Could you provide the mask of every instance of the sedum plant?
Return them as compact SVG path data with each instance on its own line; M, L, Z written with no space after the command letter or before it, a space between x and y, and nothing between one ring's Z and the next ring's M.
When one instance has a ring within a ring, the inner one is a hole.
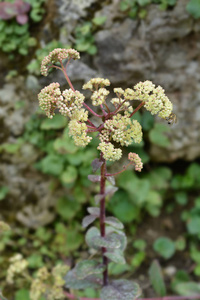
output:
M55 68L62 71L69 85L69 89L61 91L59 83L55 82L42 89L38 96L40 106L49 118L53 118L56 109L59 109L60 114L68 118L69 135L73 138L75 144L80 147L85 147L91 142L92 138L98 139L99 143L97 148L99 151L99 157L92 162L92 168L94 173L99 171L99 175L89 175L88 178L93 182L99 182L100 188L99 192L95 197L96 206L87 208L88 214L83 220L82 224L85 229L96 220L99 220L99 226L91 226L86 233L85 240L91 250L92 255L92 259L79 261L75 267L66 274L65 279L65 288L70 290L83 289L90 287L100 289L100 296L102 300L131 300L137 298L140 294L140 288L135 282L121 279L111 281L108 276L108 265L110 261L119 264L125 264L124 251L126 247L127 241L126 235L123 231L124 226L117 218L110 216L106 216L105 206L107 197L112 195L116 190L114 176L123 172L131 165L135 171L141 172L143 165L141 159L136 153L129 153L128 156L129 163L116 173L109 173L107 169L108 162L120 161L122 154L122 147L131 145L134 142L139 144L142 140L142 128L138 121L134 119L134 115L140 108L144 107L153 114L158 114L158 116L169 121L172 117L172 104L161 86L156 86L150 81L140 82L132 88L128 88L124 90L121 88L114 88L115 97L108 100L110 80L102 78L93 78L88 82L83 85L83 89L91 91L91 105L86 104L84 94L76 90L72 84L67 74L67 68L71 60L75 60L80 58L79 53L73 49L64 49L58 48L49 53L42 61L41 71L42 75L47 76L50 69ZM66 292L69 297L75 297ZM91 117L97 120L92 122Z

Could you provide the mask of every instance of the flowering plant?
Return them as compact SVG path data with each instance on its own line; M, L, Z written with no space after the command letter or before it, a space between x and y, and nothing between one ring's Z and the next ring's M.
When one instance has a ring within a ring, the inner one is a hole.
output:
M64 116L69 117L69 134L73 139L75 144L80 147L84 147L89 144L92 139L89 133L97 133L96 138L100 140L97 148L100 152L99 158L96 158L92 163L93 172L100 170L100 175L88 175L89 180L100 183L100 192L95 197L96 206L87 208L89 215L84 218L82 224L84 228L88 227L98 218L100 222L100 228L94 226L89 228L86 234L86 242L93 252L97 259L89 259L78 262L74 269L68 272L65 278L65 287L68 289L83 289L92 287L101 289L100 295L102 300L131 300L137 298L140 294L140 288L136 283L126 280L118 280L110 281L108 277L108 263L111 261L120 264L125 264L125 259L123 254L126 247L127 241L125 233L122 231L124 226L117 218L111 217L107 217L105 211L105 202L107 197L112 195L116 190L114 176L125 171L131 164L135 170L141 172L143 165L141 159L136 153L129 153L128 157L129 163L116 173L108 173L107 168L107 161L118 161L122 156L122 146L128 146L134 142L139 144L142 140L142 128L138 121L134 119L134 115L140 108L144 107L154 115L155 114L164 119L169 120L172 113L172 105L161 86L156 87L151 81L140 82L132 88L128 88L124 90L121 88L114 88L115 97L108 101L110 80L102 78L93 78L82 86L84 90L90 90L93 109L85 102L85 96L74 88L67 74L67 66L73 58L75 60L80 58L79 53L73 49L62 49L58 48L49 53L49 55L42 60L41 73L46 77L50 68L55 68L62 71L68 83L70 88L61 92L59 83L52 83L48 86L42 89L38 96L40 108L46 112L46 114L49 118L53 118L56 108ZM96 117L96 122L92 122L90 117ZM97 255L99 250L101 253L101 260ZM139 101L139 105L134 108L136 101ZM106 186L106 180L111 184ZM65 294L72 298L68 292Z

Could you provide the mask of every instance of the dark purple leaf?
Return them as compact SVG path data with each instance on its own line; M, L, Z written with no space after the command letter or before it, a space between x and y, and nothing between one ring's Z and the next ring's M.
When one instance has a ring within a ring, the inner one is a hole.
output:
M115 236L113 235L109 235L104 237L98 236L94 236L92 239L92 241L97 248L106 247L104 248L115 249L120 248L121 244L119 239Z
M84 217L84 219L82 221L82 227L85 228L89 225L94 222L94 219L95 221L97 217L93 215L91 215Z
M102 283L102 276L98 274L97 275L95 274L89 276L83 279L78 279L75 274L75 269L72 269L72 270L68 272L64 279L65 279L65 286L66 288L75 289L80 289L93 288L97 288L101 287Z
M100 204L99 203L105 196L105 194L101 195L102 194L99 194L95 195L94 199L96 204Z
M105 194L97 194L94 198L96 204L97 204L103 199L108 196L112 196L118 189L117 187L110 186L106 187L106 189Z
M114 249L112 252L110 251L105 252L104 256L105 256L111 260L112 261L118 264L124 264L126 263L125 259L123 255L123 251L122 251L118 249Z
M133 300L139 297L141 293L141 290L138 284L134 282L126 280L114 280L112 283L106 286L104 286L101 292L101 299L104 300Z
M117 218L113 217L106 217L105 223L110 225L118 229L123 229L124 227L124 226Z
M93 238L99 236L100 238L100 233L99 229L95 227L91 227L87 232L85 238L86 242L89 247L94 249L99 250L99 247L96 247L93 241Z
M28 21L28 16L25 14L20 14L22 15L17 15L16 18L17 22L22 25L26 24Z
M109 186L107 187L106 188L105 195L107 196L111 196L119 189L117 187Z
M114 176L108 176L106 177L109 182L113 185L115 185L115 180Z
M105 269L105 267L104 265L99 263L98 261L94 260L84 260L79 262L78 262L75 268L75 275L77 279L84 279L89 276L93 274L102 274Z
M97 158L93 160L91 166L92 164L92 168L94 173L100 168L101 168L101 167L103 163L104 162L100 161L101 160Z
M100 182L101 180L101 176L97 175L88 175L88 179L93 182Z
M91 215L98 217L100 216L100 208L98 207L88 207L87 210Z

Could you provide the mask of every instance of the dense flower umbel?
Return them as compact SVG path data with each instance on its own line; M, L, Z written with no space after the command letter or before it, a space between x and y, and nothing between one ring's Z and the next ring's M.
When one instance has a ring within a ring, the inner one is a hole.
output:
M121 158L122 154L122 150L120 149L115 149L113 145L114 144L103 142L101 142L97 148L99 150L103 153L103 156L105 160L114 161L119 160Z
M114 119L108 120L105 123L104 128L107 129L110 136L113 140L114 141L119 142L122 146L126 146L131 145L134 139L135 143L140 143L142 139L142 128L138 121L134 120L132 120L127 116L126 115L122 116L121 114L117 114L117 115L112 118Z
M100 142L98 149L102 152L104 159L112 161L119 160L122 155L122 150L114 147L113 142L117 142L122 146L129 146L133 142L140 143L142 139L142 129L138 121L130 119L134 112L131 104L133 100L139 100L143 102L138 109L143 106L152 114L156 114L165 119L170 116L172 109L172 104L167 97L164 90L160 86L156 87L151 81L140 82L132 88L123 89L119 87L114 89L117 98L113 98L109 101L114 105L115 110L111 112L106 102L109 91L105 88L110 86L110 80L102 78L93 78L83 85L83 89L89 89L92 93L91 99L93 106L100 106L103 114L101 115L95 112L84 102L85 98L79 91L75 91L67 75L66 70L61 62L65 59L68 59L68 63L72 59L80 59L79 53L73 49L62 49L58 48L50 52L48 56L43 59L41 70L42 74L46 76L50 67L55 67L54 63L61 63L61 68L71 88L65 90L61 93L59 83L53 83L42 90L38 97L41 109L45 111L48 117L52 118L55 109L59 108L60 113L70 119L69 125L69 133L77 146L84 147L90 142L92 138L88 136L88 132L98 132ZM88 118L88 112L85 108L91 113L102 120L97 128ZM134 159L135 169L140 171L141 165L136 156L131 154L129 158Z
M65 282L63 278L63 277L66 273L68 269L69 268L64 265L56 265L58 266L54 267L51 273L48 271L46 267L43 267L37 272L36 277L33 281L31 286L30 297L31 300L39 300L44 295L46 300L60 300L65 298L63 291L63 286Z
M21 274L27 268L28 264L28 262L24 259L23 258L21 254L17 254L15 255L9 259L10 263L11 263L7 271L7 275L6 280L9 284L13 284L14 282L14 278L16 274Z
M50 51L49 55L44 58L41 65L41 73L43 76L47 76L48 75L48 71L52 66L53 65L57 63L61 63L64 59L69 59L67 60L73 59L75 60L80 58L79 52L73 49L66 49L56 48L58 49L54 49L51 53Z
M79 121L87 121L88 117L88 112L84 110L86 109L81 109L85 98L83 94L82 94L78 91L74 91L71 89L67 90L67 89L63 91L62 96L57 103L57 105L61 114L70 118L71 119L75 119Z
M46 112L47 117L52 118L55 114L54 115L54 111L57 107L57 104L58 102L63 100L60 89L60 84L58 83L51 83L50 85L42 89L38 96L40 108Z
M172 103L170 101L166 95L164 89L160 86L159 85L156 89L154 84L150 81L146 81L144 82L140 82L134 86L134 89L132 93L134 95L134 99L137 99L142 101L146 103L145 104L144 107L149 111L150 111L152 115L159 113L158 116L165 119L166 118L171 114L173 107Z
M76 120L71 120L69 123L68 128L69 126L69 135L73 137L75 145L81 147L85 147L92 139L92 137L87 136L87 125L84 123L79 122Z
M95 91L99 89L100 88L104 88L102 87L108 86L110 85L110 81L108 79L100 78L93 78L85 84L83 85L83 89L88 89L92 91Z
M143 163L142 163L141 159L138 154L134 153L132 153L130 152L128 156L128 158L131 162L132 163L134 164L135 170L140 172L141 171L143 167Z
M97 106L103 104L105 101L106 97L109 93L109 91L104 88L100 88L98 91L94 91L91 97L93 106Z

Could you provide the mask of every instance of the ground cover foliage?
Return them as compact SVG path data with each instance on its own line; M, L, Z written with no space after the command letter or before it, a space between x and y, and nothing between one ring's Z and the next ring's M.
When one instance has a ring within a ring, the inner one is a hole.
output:
M121 274L135 278L139 274L146 272L149 267L150 277L146 281L151 281L157 294L164 296L167 292L183 294L188 294L191 288L198 291L199 285L195 283L199 275L200 253L198 249L199 237L198 227L199 221L199 202L198 192L200 185L199 176L200 164L194 163L187 166L181 174L170 166L156 166L149 162L145 148L149 141L150 132L155 127L151 119L150 126L151 130L147 131L146 141L141 148L137 148L146 160L145 170L142 174L136 175L130 169L116 178L119 189L108 203L108 211L125 224L128 233L127 265L111 265L109 270L116 278ZM9 286L5 281L6 274L9 264L8 257L19 252L28 260L30 273L34 276L36 270L44 266L52 267L64 259L70 259L72 264L80 258L85 256L87 250L82 233L81 221L85 213L88 198L92 207L94 203L93 196L97 191L97 183L91 183L85 176L92 171L89 161L91 157L95 158L97 152L95 143L90 145L88 149L81 150L75 146L66 133L67 129L66 121L59 114L52 120L45 119L39 112L27 123L25 132L19 143L29 143L41 151L40 160L35 163L35 168L52 178L52 187L63 189L63 194L56 203L56 218L46 226L35 229L23 228L18 225L11 231L1 234L0 246L1 252L1 288L9 299L28 299L29 287L24 278L17 278L12 293L10 293ZM167 275L163 279L172 282L165 287L164 283L156 285L151 277L152 272L160 278L161 270L157 262L153 262L153 258L157 259L163 268L167 270L168 265L174 266L174 272L171 276ZM6 201L6 195L9 191L5 187L1 187L1 202ZM151 228L156 231L153 239L143 232ZM97 293L91 289L87 289L85 296L96 297ZM182 265L176 264L177 255L181 257ZM3 146L3 151L10 151L9 144ZM159 231L153 220L160 222L161 226ZM148 222L144 226L144 218ZM138 118L143 119L142 113ZM177 225L177 232L173 230ZM188 262L184 268L184 261ZM143 292L148 294L148 290Z

